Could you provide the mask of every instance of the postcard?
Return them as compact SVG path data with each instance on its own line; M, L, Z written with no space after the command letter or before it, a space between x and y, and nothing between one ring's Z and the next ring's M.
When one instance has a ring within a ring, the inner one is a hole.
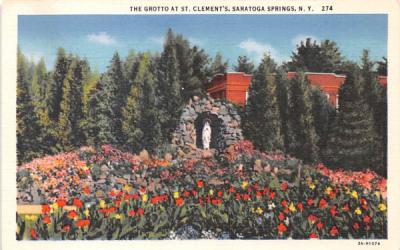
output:
M376 2L371 0L359 1L201 1L174 2L150 1L34 1L5 1L1 10L1 77L1 249L59 249L84 248L215 249L270 248L291 249L298 247L321 249L341 248L346 249L399 249L399 196L396 190L399 184L399 115L400 3L395 1Z

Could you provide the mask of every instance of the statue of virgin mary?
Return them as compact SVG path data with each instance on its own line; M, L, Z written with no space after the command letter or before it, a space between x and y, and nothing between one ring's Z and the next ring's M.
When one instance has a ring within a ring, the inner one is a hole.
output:
M208 118L204 124L202 132L202 137L203 149L210 149L211 135L211 131L210 120L209 122Z

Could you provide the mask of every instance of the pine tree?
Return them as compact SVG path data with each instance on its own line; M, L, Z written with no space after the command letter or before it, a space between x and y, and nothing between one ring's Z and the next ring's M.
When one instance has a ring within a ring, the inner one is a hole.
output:
M103 74L100 78L96 85L96 88L92 90L89 96L88 109L87 126L88 144L97 146L104 144L111 144L115 145L117 142L113 128L115 127L114 123L112 106L110 105L111 101L112 90L113 90L111 85L110 80L106 74Z
M347 77L339 92L340 99L339 104L339 112L337 116L337 126L336 133L333 140L328 144L327 157L333 162L333 166L353 170L362 170L368 168L374 168L376 165L375 153L376 147L376 134L374 128L373 116L365 100L362 95L363 90L361 73L358 68L354 67L351 71L347 73Z
M311 92L311 87L304 73L302 72L297 72L295 77L291 80L290 87L290 107L289 118L291 133L288 152L308 163L316 162L318 159L318 137L314 125L313 108Z
M275 71L276 65L268 55L265 55L263 59L255 73L254 77L249 90L249 95L245 111L245 117L243 127L245 136L252 141L257 148L264 151L279 150L283 150L283 138L281 128L281 124L278 100L277 99L277 93L275 81L268 80L268 75L271 75Z
M250 61L248 57L244 56L239 56L237 61L237 65L234 66L234 70L237 72L243 72L247 74L252 74L254 70L254 63Z
M33 101L30 95L29 87L30 83L26 77L28 73L28 65L25 58L18 48L17 77L17 147L17 154L18 164L28 161L38 156L42 153L41 146L41 126L34 110Z
M209 71L210 71L210 75L213 76L217 74L223 74L227 72L228 65L228 61L223 62L223 57L221 53L219 51L214 58L210 68Z
M160 120L162 133L164 142L170 141L172 132L177 126L181 111L183 107L183 102L181 92L182 85L180 81L180 76L178 60L177 60L174 40L174 36L171 30L168 30L165 46L159 61L157 78L158 86L158 92L157 94L159 98L157 106L160 112Z
M113 112L111 117L114 121L113 123L114 125L112 133L113 133L117 144L122 145L124 141L124 138L122 128L122 109L125 107L126 103L127 96L129 92L129 84L125 77L123 69L123 65L119 55L117 52L113 56L110 66L109 66L106 74L110 84L109 89L111 91L109 94L110 101L109 105L111 106Z
M62 100L63 93L62 90L64 81L69 69L70 64L71 60L66 54L64 48L59 48L57 52L57 56L56 61L53 77L54 80L52 85L48 86L46 96L47 101L46 106L49 112L49 117L53 122L57 122L59 118L59 114L61 109L60 105Z
M207 66L209 62L209 59L207 55L203 50L199 48L195 46L190 49L191 63L191 75L187 82L184 83L183 90L184 101L186 101L190 98L194 96L203 96L205 92L205 88L204 87L208 77L207 72Z
M331 114L336 112L335 108L330 104L327 97L325 93L323 93L319 87L312 86L312 91L313 113L315 129L319 139L318 141L318 145L320 152L320 157L326 146L328 137L328 133L329 125Z
M45 84L45 80L47 73L46 66L43 58L41 58L37 65L36 64L35 68L32 81L32 91L33 101L35 102L35 106L41 106L43 101L44 101L45 95L46 86Z
M84 116L82 99L84 75L84 61L82 61L78 58L74 58L70 66L68 73L64 79L63 88L63 96L61 104L61 110L58 125L58 136L59 148L63 151L69 151L75 148L83 145L85 141L83 129L83 122Z
M287 73L283 67L279 67L277 70L276 76L275 78L271 77L271 80L274 80L276 82L277 92L277 99L279 107L279 111L281 120L281 125L282 133L284 144L284 151L286 152L289 147L289 142L291 141L290 137L290 133L289 112L289 102L290 98L289 93L290 82L287 78Z

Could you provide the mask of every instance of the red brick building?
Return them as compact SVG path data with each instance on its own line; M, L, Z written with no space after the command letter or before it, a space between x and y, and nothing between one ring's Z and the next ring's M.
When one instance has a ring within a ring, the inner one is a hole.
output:
M208 92L213 99L226 99L237 104L242 105L246 103L249 87L253 76L242 72L228 72L227 74L216 74L206 87ZM347 76L331 73L327 73L305 72L306 75L311 84L320 87L323 92L326 93L327 97L332 105L336 107L338 106L338 92L340 87L344 82ZM387 86L387 76L378 76L378 83L385 87ZM296 74L296 72L288 72L288 80L292 79ZM270 77L273 81L274 76Z
M252 75L246 74L242 72L229 72L225 74L218 74L214 76L212 80L208 83L207 87L207 91L213 99L226 99L240 105L244 105L246 102L247 93L250 83L252 79Z
M306 72L305 75L312 85L318 86L327 96L330 102L334 107L338 107L338 92L340 87L344 82L347 76L343 75L339 75L332 73L324 73ZM295 77L296 73L297 72L288 72L288 78L289 80Z

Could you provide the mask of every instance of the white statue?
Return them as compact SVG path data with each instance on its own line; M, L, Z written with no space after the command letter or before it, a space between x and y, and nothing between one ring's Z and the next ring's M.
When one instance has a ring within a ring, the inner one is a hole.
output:
M204 149L208 150L210 148L211 134L211 129L210 125L208 121L206 121L203 128L202 132L202 136L203 148Z

